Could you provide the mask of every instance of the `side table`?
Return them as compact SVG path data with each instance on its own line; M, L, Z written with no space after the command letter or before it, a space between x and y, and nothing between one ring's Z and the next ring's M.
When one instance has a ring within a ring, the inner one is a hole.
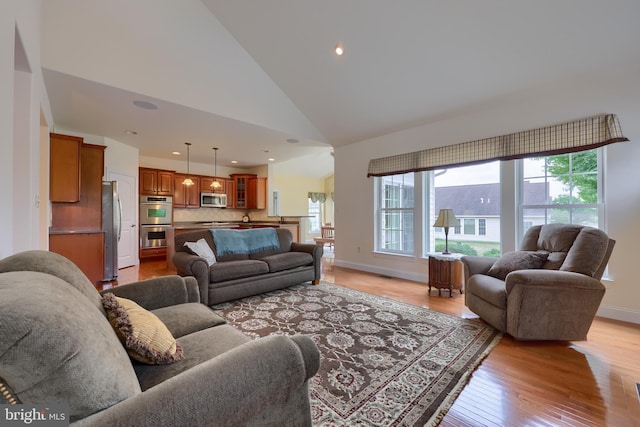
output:
M459 258L465 255L457 253L450 254L434 253L428 253L429 270L428 275L429 293L432 287L437 288L439 296L442 289L448 289L452 298L453 289L458 289L462 295L463 269L463 265Z

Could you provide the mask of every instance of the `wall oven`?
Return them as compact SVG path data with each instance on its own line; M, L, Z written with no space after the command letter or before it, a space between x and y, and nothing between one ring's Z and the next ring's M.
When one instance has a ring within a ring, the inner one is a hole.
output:
M167 233L171 226L169 225L141 225L140 230L140 245L141 249L167 247Z
M140 197L140 225L172 225L172 196L152 196L144 195Z

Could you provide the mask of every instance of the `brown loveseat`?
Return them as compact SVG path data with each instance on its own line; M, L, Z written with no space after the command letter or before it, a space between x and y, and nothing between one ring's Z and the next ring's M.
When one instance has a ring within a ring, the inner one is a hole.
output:
M192 276L196 278L199 287L201 302L210 306L220 303L283 288L310 281L316 284L320 283L323 248L317 245L293 242L293 237L290 230L282 228L275 228L279 245L277 248L246 254L235 253L220 255L215 243L211 230L207 229L179 234L175 236L175 253L172 260L180 276ZM202 257L195 254L184 244L198 241L203 238L215 256L215 262L211 265Z
M549 224L534 226L528 229L518 251L506 254L498 260L486 257L466 256L461 259L465 268L465 305L482 319L497 329L521 340L585 340L588 332L605 292L605 287L600 281L615 244L603 231L591 227L568 224Z
M319 352L312 340L305 336L273 336L252 340L228 324L201 302L196 281L191 277L167 276L116 287L105 291L136 302L160 318L183 349L184 359L170 364L154 365L140 363L130 358L109 321L101 296L78 268L61 255L44 251L28 251L0 260L0 403L51 404L68 404L71 426L134 426L138 427L187 426L311 426L311 416L308 383L319 367Z

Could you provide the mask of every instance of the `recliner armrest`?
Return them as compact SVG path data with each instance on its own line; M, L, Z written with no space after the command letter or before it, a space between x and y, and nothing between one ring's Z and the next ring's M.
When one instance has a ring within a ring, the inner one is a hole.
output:
M196 280L192 277L182 277L173 275L154 278L115 287L101 291L100 294L111 293L119 297L130 299L134 301L147 310L152 310L163 307L192 302L200 302L200 294Z
M460 259L464 266L465 282L470 277L475 274L486 274L494 263L498 260L492 257L474 256L464 256Z
M259 424L261 413L280 407L304 392L302 397L308 401L308 389L305 383L317 372L320 358L319 351L311 339L305 336L288 337L282 336L270 336L246 343L177 375L145 391L102 411L78 421L75 425L128 425L140 427L177 426L231 426ZM283 411L283 417L290 415ZM285 425L287 421L283 420L281 425ZM308 419L310 425L310 413Z
M527 286L546 287L551 287L559 289L575 288L584 289L592 289L605 290L604 286L599 280L583 274L572 272L554 270L536 269L529 270L519 270L511 272L507 275L505 281L506 293L508 297L515 285Z

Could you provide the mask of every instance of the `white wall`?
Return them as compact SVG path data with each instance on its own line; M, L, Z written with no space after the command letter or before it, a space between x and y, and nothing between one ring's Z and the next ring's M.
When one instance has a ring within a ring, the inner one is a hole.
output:
M621 121L623 132L631 141L612 145L606 148L606 230L617 242L609 266L610 281L606 281L607 291L599 312L603 316L640 323L640 288L637 284L638 271L635 267L640 239L640 187L636 183L640 181L640 169L636 166L640 155L640 90L637 77L639 72L622 69L612 69L610 79L600 82L567 81L562 90L551 93L541 88L533 88L530 93L514 96L475 112L458 116L454 114L443 120L335 149L335 169L336 265L423 281L427 281L427 265L425 260L415 257L401 257L374 253L374 179L366 177L369 160L375 158L504 134L563 122L603 113L616 113ZM502 235L508 242L507 248L513 247L514 230L503 231ZM507 188L513 188L513 183L506 183Z
M41 36L41 2L36 0L4 0L0 6L0 149L2 153L0 157L0 198L6 202L0 204L0 258L21 250L41 248L46 249L44 245L47 241L41 234L46 228L41 225L42 219L48 216L41 213L37 200L41 199L40 142L40 123L50 123L51 114L40 68ZM41 201L46 204L47 193Z

